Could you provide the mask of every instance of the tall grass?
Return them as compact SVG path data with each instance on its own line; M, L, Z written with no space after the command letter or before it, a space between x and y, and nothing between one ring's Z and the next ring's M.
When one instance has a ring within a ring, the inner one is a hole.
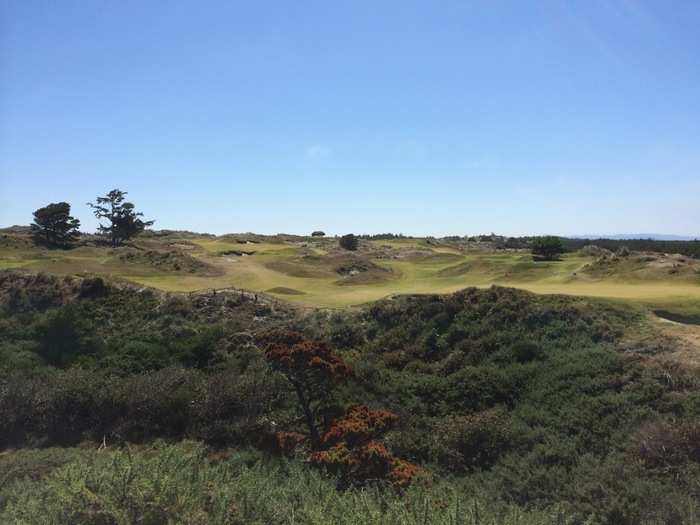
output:
M424 524L503 525L572 524L561 511L525 511L462 491L458 485L440 482L435 484L419 483L403 494L376 487L338 492L333 480L297 461L258 461L257 452L237 452L224 459L210 457L202 445L190 441L175 445L159 444L146 448L96 452L84 451L80 459L73 458L41 479L16 479L0 489L0 523L17 524L152 524L241 524L290 525L294 524L413 525Z

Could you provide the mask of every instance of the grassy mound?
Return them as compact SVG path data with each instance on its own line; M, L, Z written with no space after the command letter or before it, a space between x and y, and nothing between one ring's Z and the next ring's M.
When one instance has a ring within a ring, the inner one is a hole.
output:
M290 288L284 287L275 287L270 289L266 290L266 292L275 294L292 295L304 295L305 292Z
M115 256L120 262L132 265L139 265L157 269L161 271L189 273L203 275L219 275L221 272L211 265L187 253L177 250L164 251L150 250L142 250L128 248L115 250L119 253Z
M648 252L650 253L633 253L627 256L609 255L602 255L582 269L582 273L595 278L610 278L640 280L681 280L700 281L700 261L679 254L662 254Z

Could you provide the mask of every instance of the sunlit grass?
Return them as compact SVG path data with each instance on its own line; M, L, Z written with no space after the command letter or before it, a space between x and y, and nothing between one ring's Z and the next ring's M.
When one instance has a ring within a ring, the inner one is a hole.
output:
M188 239L197 247L189 253L218 268L220 275L164 271L149 266L122 262L106 248L86 247L66 251L29 248L14 250L7 248L0 249L0 269L19 268L63 274L90 273L111 275L164 290L188 292L205 289L239 288L262 292L273 290L272 294L284 300L315 306L336 307L361 304L396 294L433 293L449 293L469 286L486 287L494 284L519 288L542 294L564 294L617 299L645 303L691 303L700 301L700 280L660 279L641 279L621 273L610 277L594 278L581 270L594 259L574 254L565 256L559 261L533 261L529 254L521 252L461 253L455 248L431 245L423 239L398 239L370 242L377 246L387 246L401 250L433 250L433 255L391 259L376 259L375 263L392 269L395 277L380 282L341 286L336 282L341 278L326 274L312 277L293 276L271 268L269 264L303 253L300 244L268 241L251 243L237 242L238 237ZM248 256L220 256L225 251L255 252ZM301 294L275 293L275 289L297 289ZM318 253L324 250L313 247L308 249Z

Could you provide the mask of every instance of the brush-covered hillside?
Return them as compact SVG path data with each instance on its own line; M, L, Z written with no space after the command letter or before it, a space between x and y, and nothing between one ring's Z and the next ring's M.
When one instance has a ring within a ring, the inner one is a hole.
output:
M171 293L118 280L5 270L0 279L0 523L257 523L262 524L365 523L640 524L693 523L700 511L700 371L687 356L698 349L669 332L642 307L588 298L540 295L506 287L469 288L453 293L397 296L349 310L308 309L265 294L236 290Z

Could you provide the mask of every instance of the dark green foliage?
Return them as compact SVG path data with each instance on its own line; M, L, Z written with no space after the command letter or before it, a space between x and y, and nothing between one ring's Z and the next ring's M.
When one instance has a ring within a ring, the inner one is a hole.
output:
M353 234L348 234L341 237L339 241L339 245L346 250L353 251L357 250L358 246L358 241L357 237Z
M107 221L106 225L101 223L98 229L99 233L106 236L113 247L118 246L127 240L139 234L152 225L155 221L145 221L141 219L143 213L135 211L134 204L125 200L126 193L114 188L105 197L96 197L96 202L87 204L92 208L97 219Z
M532 253L535 258L539 258L550 261L555 260L565 251L563 244L560 238L555 236L544 236L533 239L531 246Z
M492 498L539 510L558 504L571 523L627 524L648 523L685 523L698 506L700 383L697 373L658 359L653 348L631 348L623 341L645 321L638 311L596 300L536 295L505 288L469 289L453 294L397 297L359 309L297 317L281 305L260 304L244 296L225 294L164 295L83 279L68 280L17 273L0 275L0 447L78 443L86 439L99 443L147 442L156 438L195 438L219 447L243 445L265 446L276 431L297 432L305 430L295 399L282 378L268 371L261 351L264 332L279 325L290 325L308 338L326 342L354 371L354 378L334 388L334 404L344 407L354 402L387 409L399 416L397 427L385 437L389 453L419 464L438 479L452 475L448 485L470 493L478 486ZM328 430L323 414L318 419L319 430ZM65 369L46 366L44 358Z
M312 237L323 237L326 235L325 232L318 230L312 232Z
M123 377L113 376L104 372L74 367L70 369L32 378L18 375L0 375L0 417L4 425L0 437L0 447L49 444L75 444L85 439L100 442L104 436L110 443L139 442L161 437L176 438L193 437L215 444L256 444L273 430L263 419L282 402L283 387L260 363L247 368L244 375L233 362L218 371L207 373L193 369L171 368Z
M276 460L250 450L233 450L216 453L195 442L183 442L176 445L162 443L125 449L108 448L104 451L69 449L47 449L43 451L20 451L7 458L0 458L0 472L19 469L45 475L42 479L12 476L3 487L0 478L0 523L101 524L314 525L336 524L341 525L412 525L441 524L558 525L574 521L564 521L565 514L559 507L543 510L523 510L495 499L493 495L455 481L438 481L416 485L401 493L377 487L337 491L335 481L298 461Z
M513 356L517 362L522 363L538 360L543 358L544 354L542 347L535 343L526 341L522 341L515 344L512 348L512 352Z
M615 252L624 247L632 251L642 251L679 254L695 258L700 258L700 240L681 241L671 240L637 239L626 239L622 240L612 239L594 239L564 238L560 238L566 251L568 252L575 251L590 245L594 245L600 248ZM536 237L511 237L505 242L504 247L518 249L527 249Z
M435 426L435 451L436 459L449 470L460 472L478 469L487 468L493 465L501 455L508 451L512 438L512 431L509 418L506 412L500 409L492 409L464 416L449 416Z
M90 328L81 316L78 308L71 305L48 313L43 320L37 323L36 328L37 353L50 365L58 367L64 367L74 362L77 356L86 356L96 352L99 342L91 338L89 334Z
M49 247L59 247L64 248L68 247L77 240L79 233L80 221L70 215L70 204L63 202L50 204L33 212L34 220L31 226L31 231L34 241L39 244L43 244Z
M406 239L411 239L411 236L406 236L400 233L399 234L389 233L382 233L380 234L365 234L359 235L359 238L369 240L385 240Z

